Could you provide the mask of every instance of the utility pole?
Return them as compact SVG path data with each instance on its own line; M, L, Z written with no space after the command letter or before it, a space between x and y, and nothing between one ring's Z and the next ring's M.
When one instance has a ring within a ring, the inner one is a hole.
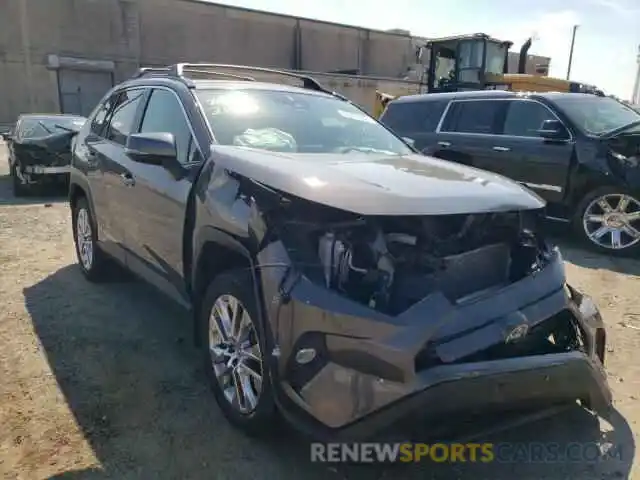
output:
M578 26L579 25L574 25L572 31L572 37L569 56L568 66L567 70L566 79L569 80L571 71L573 56L575 41L576 33Z

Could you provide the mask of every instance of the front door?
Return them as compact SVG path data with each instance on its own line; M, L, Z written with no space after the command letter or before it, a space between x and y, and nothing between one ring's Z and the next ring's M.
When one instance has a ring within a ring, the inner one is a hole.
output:
M177 95L172 91L164 89L152 89L139 129L139 133L172 133L175 139L177 148L177 159L184 169L183 173L173 172L162 166L139 163L130 158L126 159L125 164L133 182L128 192L128 208L124 215L127 231L128 252L127 263L131 269L178 301L184 301L187 297L184 279L183 244L187 203L192 184L203 158L199 147L195 142L190 125Z
M538 132L545 120L558 120L555 114L546 106L536 100L519 99L508 101L502 133L494 138L491 147L493 152L491 169L498 170L505 175L524 184L550 203L560 202L564 197L574 143L569 132L564 140L548 140L540 137Z

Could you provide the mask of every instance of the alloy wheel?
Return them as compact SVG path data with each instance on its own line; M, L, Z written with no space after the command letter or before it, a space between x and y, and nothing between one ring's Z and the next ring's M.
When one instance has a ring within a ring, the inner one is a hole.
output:
M210 314L209 323L209 351L215 376L228 402L239 412L246 415L254 411L257 406L262 390L263 366L262 357L255 326L248 312L237 298L231 295L222 295L215 301Z
M88 272L91 268L93 263L93 240L89 214L85 208L79 208L76 219L76 239L78 252L80 261L84 269Z
M607 194L596 198L588 204L583 215L583 225L584 231L589 240L599 247L612 250L621 250L631 247L640 241L640 202L630 195L622 194Z

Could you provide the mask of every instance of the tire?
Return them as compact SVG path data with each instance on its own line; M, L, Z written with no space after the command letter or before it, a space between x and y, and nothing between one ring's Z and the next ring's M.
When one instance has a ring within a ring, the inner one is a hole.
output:
M108 277L107 272L108 261L105 255L99 248L97 244L97 236L95 228L95 222L87 201L85 198L79 198L72 211L72 217L73 235L78 263L84 276L91 282L99 282L106 281ZM83 248L78 237L83 236L84 246L84 251L86 256L83 257L82 248ZM79 230L85 233L79 236Z
M31 192L28 186L24 185L21 181L17 174L17 167L16 163L12 163L10 170L10 175L12 179L12 188L14 197L23 197L28 196Z
M635 256L640 254L640 194L628 190L621 187L602 187L588 193L579 203L572 221L573 230L590 249L604 254L618 256ZM622 198L627 202L626 213L616 211ZM601 205L601 200L605 200L612 212L607 212ZM597 220L587 221L588 217ZM634 236L633 232L639 234Z
M234 426L250 436L264 436L270 433L278 418L273 393L267 358L264 332L259 320L258 304L253 288L253 278L248 270L235 270L218 275L207 288L199 312L199 320L204 367L217 403L226 419ZM213 314L214 306L224 307L224 302L235 298L249 318L244 330L252 333L247 337L254 348L244 348L243 351L250 351L261 358L259 363L252 358L245 358L242 366L228 369L229 354L230 350L221 348L222 332ZM251 392L256 400L253 406L243 398L243 402L237 402L238 392L234 385L239 380L245 391ZM252 371L261 375L260 388L254 376L244 373L244 365L248 366ZM219 361L214 362L212 344L218 353L225 350L227 354L218 356ZM235 376L231 371L238 372ZM247 327L248 323L252 328Z

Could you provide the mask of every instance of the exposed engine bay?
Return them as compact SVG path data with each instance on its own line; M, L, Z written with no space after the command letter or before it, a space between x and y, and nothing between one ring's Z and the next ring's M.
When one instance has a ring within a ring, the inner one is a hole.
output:
M459 303L482 295L520 279L545 265L547 248L534 233L534 222L526 224L533 212L467 214L439 216L373 217L360 218L350 222L304 223L293 220L287 223L296 227L296 236L303 234L314 250L316 267L309 272L329 288L376 310L393 315L399 314L434 292L440 291L452 302ZM300 241L296 241L299 254Z

